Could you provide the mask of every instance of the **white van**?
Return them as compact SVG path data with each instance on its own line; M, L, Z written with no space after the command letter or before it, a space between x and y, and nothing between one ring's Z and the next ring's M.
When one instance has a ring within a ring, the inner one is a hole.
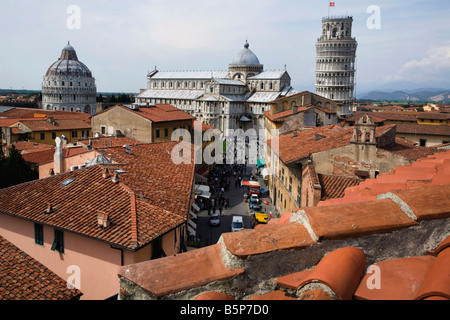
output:
M239 231L242 229L243 229L243 217L241 216L233 216L232 220L231 229L232 232Z

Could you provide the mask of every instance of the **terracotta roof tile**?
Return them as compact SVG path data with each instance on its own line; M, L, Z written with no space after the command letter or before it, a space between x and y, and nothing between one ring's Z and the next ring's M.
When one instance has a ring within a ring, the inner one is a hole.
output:
M344 196L345 189L352 186L357 186L362 180L357 179L342 177L318 174L318 178L322 187L321 197L321 201L329 199L340 198Z
M222 235L224 243L229 251L234 255L241 258L244 258L248 256L270 252L276 250L301 249L314 243L305 227L297 223L289 223L291 224L281 225L269 224L261 228L252 230L248 229L245 229L238 232L226 233Z
M122 147L125 145L130 145L143 144L133 139L125 136L123 137L112 137L100 136L102 137L87 139L81 139L77 142L87 146L91 143L92 148L95 149L102 149L116 147Z
M437 135L450 136L450 126L446 125L426 125L418 124L400 123L402 124L397 124L397 129L395 130L399 133L412 134L416 134Z
M234 269L228 268L223 264L221 256L221 244L211 245L200 250L195 250L162 259L153 260L152 263L140 263L122 267L119 271L118 275L127 278L130 282L138 283L149 294L156 299L166 295L176 293L180 291L202 286L212 282L230 278L242 273L244 269ZM179 268L181 262L184 267Z
M166 122L171 121L190 120L194 120L195 118L187 113L171 105L167 104L157 104L149 106L141 107L140 106L137 110L133 110L122 105L117 105L111 108L119 107L127 110L150 120L153 122ZM103 112L110 110L108 109Z
M422 299L429 298L435 296L440 296L450 300L450 249L446 248L439 253L437 257L422 284L422 285L416 295L415 299Z
M352 247L345 247L333 251L324 256L312 271L304 271L278 278L277 283L281 286L293 289L298 289L305 285L314 281L323 283L329 287L342 300L346 300L351 299L364 273L366 266L366 254L360 249Z
M54 131L62 130L85 129L91 129L91 124L83 120L79 119L61 119L55 120L54 124L45 119L40 121L35 120L29 121L31 120L21 120L20 123L24 125L24 126L32 131Z
M22 154L23 159L28 162L39 165L55 161L54 160L55 149L52 145L51 149L42 149L39 151L34 151L36 152ZM65 158L68 158L85 153L90 152L90 151L85 149L81 147L75 147L71 148L63 148L63 153Z
M419 289L426 277L436 259L430 256L422 256L418 257L410 257L383 261L375 264L380 270L380 288L370 288L367 284L373 273L366 274L360 283L355 293L356 299L375 300L414 300Z
M194 164L183 164L177 165L172 162L170 152L178 142L162 143L134 146L130 155L123 148L109 149L109 158L114 154L116 160L121 160L119 164L107 165L110 170L119 168L125 171L119 175L120 183L116 184L111 181L111 177L103 178L103 166L94 166L26 183L0 190L0 212L91 237L133 250L147 244L154 239L186 222L194 174ZM99 211L110 214L111 224L104 230L97 225L97 215ZM44 214L48 203L52 204L54 212L50 214ZM61 184L69 179L74 180L66 186Z
M288 110L283 111L273 114L272 114L270 110L263 112L263 113L270 121L275 122L283 122L285 118L294 115L292 108ZM312 105L307 105L309 106L298 107L297 109L297 113L300 113L305 111L314 106Z
M81 119L88 120L92 115L80 112L76 112L55 110L48 110L28 108L17 108L15 107L10 110L2 112L2 116L10 118L40 118L38 117L44 118L48 117L57 118L64 118L69 119L67 118Z
M278 154L282 161L287 164L293 163L302 159L309 157L311 154L327 150L329 150L349 145L353 134L354 127L345 128L337 127L333 125L322 127L316 127L309 129L292 133L281 135L277 137L278 141ZM414 160L438 152L435 148L417 147L408 143L403 139L396 139L395 142L379 148ZM397 125L392 124L376 128L375 133L376 139L393 128ZM271 148L275 139L270 139L266 142Z
M442 185L411 189L395 191L391 191L390 193L378 196L381 198L388 198L395 199L397 196L402 202L400 204L408 207L408 210L411 210L410 214L414 215L418 219L438 219L450 217L450 184L448 185ZM439 203L439 206L430 206L429 203Z
M436 256L443 250L449 247L450 247L450 234L446 239L439 244L434 250L431 250L427 253L434 256Z
M381 232L389 232L418 224L417 222L407 216L399 207L395 202L389 199L378 200L356 203L342 204L325 207L317 207L303 208L316 235L320 238L329 239L336 239L349 238Z
M323 206L347 203L354 203L364 201L374 200L380 194L395 190L413 189L420 188L425 188L434 185L445 185L450 183L450 151L435 153L419 159L411 164L401 166L386 173L381 174L375 179L367 179L356 186L347 188L343 197L339 199L321 201L317 206Z
M1 236L0 237L0 300L66 300L77 299L82 295L81 291L75 288L69 290L65 281L50 270Z

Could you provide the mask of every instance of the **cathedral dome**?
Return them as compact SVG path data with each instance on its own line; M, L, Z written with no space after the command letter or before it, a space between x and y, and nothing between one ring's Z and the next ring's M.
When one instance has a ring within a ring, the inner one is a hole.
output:
M50 66L46 73L46 76L66 76L73 77L71 76L81 77L85 77L92 78L91 72L88 67L78 60L76 52L74 48L69 44L63 48L60 58Z
M249 45L247 41L244 46L244 49L239 52L235 57L231 63L233 65L260 65L260 63L256 55L249 49Z

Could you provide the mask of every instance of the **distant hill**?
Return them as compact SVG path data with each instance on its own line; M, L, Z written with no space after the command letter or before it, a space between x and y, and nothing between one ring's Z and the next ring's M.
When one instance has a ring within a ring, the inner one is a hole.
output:
M361 100L394 101L417 102L427 102L450 103L450 90L440 89L418 89L414 90L410 90L406 91L400 90L390 92L386 91L372 91L367 93L363 93L363 94L357 98Z

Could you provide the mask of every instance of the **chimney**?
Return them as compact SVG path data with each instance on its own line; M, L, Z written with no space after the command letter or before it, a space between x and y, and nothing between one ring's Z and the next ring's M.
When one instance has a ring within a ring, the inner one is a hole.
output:
M48 201L48 205L46 210L45 211L46 214L50 214L53 213L53 207L51 203L49 202Z
M102 173L102 177L105 179L106 179L110 177L109 171L106 167Z
M114 182L116 185L119 181L118 173L116 172L115 171L112 179L113 184Z
M109 214L102 211L99 211L97 214L97 225L104 229L108 227L110 224Z
M62 139L58 137L55 140L56 144L54 156L54 172L56 175L65 172L65 164L63 150L62 143Z

